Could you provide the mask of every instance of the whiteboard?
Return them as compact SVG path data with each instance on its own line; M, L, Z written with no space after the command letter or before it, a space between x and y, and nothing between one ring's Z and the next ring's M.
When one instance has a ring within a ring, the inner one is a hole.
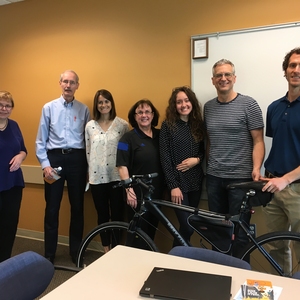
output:
M282 70L282 62L287 52L296 47L300 47L300 24L297 22L266 27L250 28L250 29L194 36L191 37L191 46L194 39L208 37L208 58L202 59L192 59L191 64L191 86L202 106L209 100L216 97L216 90L211 81L212 73L212 66L219 60L224 58L230 60L235 65L236 77L236 82L234 86L234 90L239 93L250 96L257 101L262 111L265 123L267 109L268 105L286 94L288 85ZM266 152L265 158L267 158L271 144L271 139L265 136Z

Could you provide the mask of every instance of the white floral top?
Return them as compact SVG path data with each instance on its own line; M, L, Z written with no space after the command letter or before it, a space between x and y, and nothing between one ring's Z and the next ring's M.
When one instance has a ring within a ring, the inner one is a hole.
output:
M89 184L102 184L120 180L120 179L116 165L116 157L118 141L129 129L128 123L124 120L118 117L116 117L106 132L102 130L97 121L93 120L89 121L86 125L85 130L86 152L89 169Z

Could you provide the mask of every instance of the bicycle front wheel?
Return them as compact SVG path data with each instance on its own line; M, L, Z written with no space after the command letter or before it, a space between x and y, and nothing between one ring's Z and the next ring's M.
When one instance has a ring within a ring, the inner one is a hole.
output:
M158 252L158 249L153 240L143 231L137 227L135 232L130 232L128 229L130 224L123 222L114 221L101 224L88 233L82 242L79 248L76 261L76 267L84 267L90 264L96 260L104 254L106 249L110 249L118 245L124 245L137 248Z
M252 270L267 273L283 276L290 277L296 272L300 270L300 234L293 232L273 232L261 236L256 239L258 246L252 243L248 244L243 252L239 257L242 259L250 257L250 262Z

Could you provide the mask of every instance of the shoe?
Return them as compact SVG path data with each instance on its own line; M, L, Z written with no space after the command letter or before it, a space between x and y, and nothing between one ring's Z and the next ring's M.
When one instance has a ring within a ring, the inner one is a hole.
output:
M110 246L103 246L104 252L104 253L108 253L110 250Z
M76 255L71 255L71 259L74 264L76 265Z
M52 256L50 257L44 257L51 262L53 265L54 263L54 258L56 257Z

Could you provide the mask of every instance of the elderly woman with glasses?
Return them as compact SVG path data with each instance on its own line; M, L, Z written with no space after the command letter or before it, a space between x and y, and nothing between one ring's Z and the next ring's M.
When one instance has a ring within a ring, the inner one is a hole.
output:
M177 88L173 89L166 111L166 118L162 123L160 135L160 153L161 161L167 185L171 194L171 201L179 205L186 205L194 207L198 207L201 194L203 173L201 165L204 155L204 139L205 133L204 124L199 103L194 92L187 86ZM179 210L175 210L180 225L179 232L188 243L193 231L187 223L188 213Z
M152 183L155 188L153 196L154 199L161 199L164 188L164 183L163 174L160 162L159 149L159 129L154 128L157 126L159 118L159 113L150 100L146 99L142 99L134 104L129 111L128 116L129 122L133 129L123 135L118 144L117 157L117 164L120 176L123 181L133 175L142 175L150 173L159 173L158 177L154 178ZM136 209L138 205L137 199L140 199L140 193L138 189L130 188L126 190L126 198L127 204L131 207L128 211L128 221L132 219L133 215L133 209ZM159 221L151 214L147 211L146 219L150 224L145 221L141 228L153 239L155 234L155 230Z
M24 181L21 168L21 164L26 157L27 153L22 134L17 123L9 118L14 106L14 102L11 94L6 91L0 91L0 175L0 257L0 262L8 259L11 255L17 229L19 217L19 213L22 197L22 193L24 186Z

